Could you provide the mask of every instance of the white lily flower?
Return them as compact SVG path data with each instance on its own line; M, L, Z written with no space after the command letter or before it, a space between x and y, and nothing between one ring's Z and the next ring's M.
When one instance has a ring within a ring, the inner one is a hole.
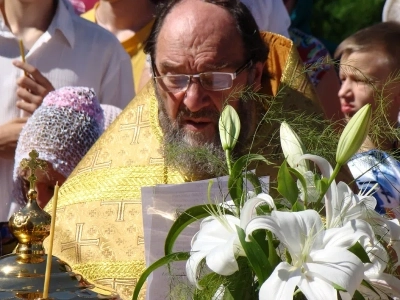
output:
M242 256L246 256L240 242L237 231L237 226L244 230L251 219L252 219L255 208L262 203L268 204L272 209L276 209L273 199L268 195L263 193L246 201L240 213L240 218L230 215L218 215L207 217L201 222L200 229L192 239L191 248L191 255L186 264L186 273L189 281L199 289L202 289L197 280L198 266L205 257L207 266L215 273L226 276L230 275L238 271L237 257ZM248 195L253 196L253 194Z
M383 238L388 244L391 247L395 250L398 260L396 264L396 266L400 265L400 227L399 220L395 219L390 220L386 219L379 215L372 219L379 225L383 225L384 229L388 230L388 234L386 234L382 235Z
M286 160L290 167L295 169L303 176L306 181L307 185L307 198L309 202L315 202L319 198L319 194L315 186L313 178L314 174L309 170L309 166L307 161L301 158L305 153L305 148L299 137L293 129L286 122L282 122L280 128L280 142L283 153ZM299 180L297 180L297 185L299 189L300 193L300 197L304 202L305 198L305 195L303 186Z
M347 221L359 218L367 219L370 214L373 214L376 204L376 199L372 196L366 196L354 194L348 185L343 182L337 184L333 180L324 197L326 216L326 228L331 228L343 226ZM321 157L314 155L307 154L300 157L303 159L309 159L316 163L321 172L322 177L329 178L333 172L333 168L327 160Z
M372 243L367 243L367 238L362 243L372 263L365 265L365 279L371 283L374 288L378 291L382 291L388 294L392 297L400 297L400 280L394 276L390 274L384 273L387 266L387 262L389 261L389 257L385 249L379 242L375 241ZM378 299L377 295L375 294L375 299ZM379 299L384 299L384 297L379 297ZM374 299L370 297L369 299Z
M282 122L280 128L280 142L283 153L288 163L291 167L296 169L302 174L306 173L309 169L307 162L303 160L299 160L299 156L300 157L305 154L305 148L296 132L285 122Z
M371 262L365 264L364 279L369 282L379 295L370 289L362 285L359 287L359 291L363 294L366 299L373 300L387 299L386 294L393 298L394 297L400 297L400 280L390 274L384 273L387 266L387 262L389 261L389 257L384 247L376 239L372 240L362 236L360 243L366 251ZM341 293L342 299L345 300L351 300L351 296L347 293Z
M309 203L311 203L316 202L319 198L319 192L316 187L314 180L314 174L312 171L308 171L303 174L302 174L306 182L307 188L307 198ZM299 180L297 180L297 186L300 192L299 195L300 198L303 202L305 199L305 195L304 191L303 186Z
M336 153L336 162L341 165L344 165L359 149L367 136L371 120L372 112L371 104L367 104L362 107L350 120L347 124L341 135L339 139L338 145Z
M373 212L376 205L376 199L372 196L365 196L354 194L348 185L343 182L339 182L336 187L337 189L337 196L335 199L331 199L332 205L332 212L331 219L330 228L344 226L342 225L351 220L360 218L366 220L372 211Z
M248 203L245 210L254 211L255 207L261 203L264 202L270 206L272 208L270 209L276 210L276 206L274 201L271 196L265 193L261 193L257 195L257 194L251 191L250 190L247 194L247 198L248 200L244 203L246 204L249 200L253 201ZM245 211L243 207L242 214ZM257 199L260 201L255 200L251 200L253 199ZM252 204L252 205L249 204L253 203Z
M272 211L271 216L258 217L250 221L246 229L246 236L258 229L265 229L270 231L287 247L292 259L291 265L287 262L281 262L266 281L260 287L259 300L292 299L296 285L301 290L308 300L337 299L337 292L333 285L343 288L352 296L360 284L363 278L364 266L360 259L347 249L353 245L363 236L372 236L372 230L369 224L361 220L351 220L344 227L325 230L320 216L314 209L298 212L288 212Z
M232 150L235 146L239 136L241 126L239 117L235 109L231 105L226 105L223 110L219 119L219 130L221 143L223 150Z
M332 228L341 226L350 220L360 218L365 220L371 224L376 232L395 250L397 257L400 257L400 224L397 219L389 220L378 214L375 210L376 204L376 200L373 196L367 195L360 195L354 194L348 185L342 182L337 183L333 181L325 195L326 223L326 228ZM307 154L301 157L304 159L309 159L315 162L321 171L322 176L326 178L330 177L333 171L332 167L327 160L321 157ZM396 265L400 264L399 260Z

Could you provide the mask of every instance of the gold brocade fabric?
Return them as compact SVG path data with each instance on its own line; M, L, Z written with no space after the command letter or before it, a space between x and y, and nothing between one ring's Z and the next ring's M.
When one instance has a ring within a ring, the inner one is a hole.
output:
M161 130L158 124L158 108L151 82L149 83L124 110L118 118L101 137L82 160L61 188L59 192L53 254L69 263L73 269L93 281L114 288L124 300L130 299L137 280L145 268L141 199L140 188L144 186L179 183L185 182L183 176L165 166L160 150ZM270 48L270 55L267 62L270 78L262 84L266 92L276 94L281 81L289 85L292 93L297 93L296 101L290 101L288 96L281 99L290 105L311 112L320 112L320 108L315 99L315 94L305 74L301 72L301 66L298 55L290 40L265 32L264 37ZM51 213L51 201L45 209Z
M285 107L310 113L322 113L322 108L313 86L304 70L304 66L296 49L293 45L292 41L279 35L268 32L261 32L262 36L269 46L269 53L265 67L266 71L269 75L267 79L263 81L261 92L270 95L276 95L283 92L284 96L280 100L284 102Z
M68 262L74 270L81 273L86 277L98 283L116 289L123 299L130 299L137 280L145 268L144 255L144 245L140 188L144 186L152 186L157 184L180 183L185 180L179 174L165 167L159 150L161 135L161 131L157 124L157 110L156 101L152 88L146 88L127 107L86 155L60 189L58 202L53 254ZM45 209L51 212L51 202Z

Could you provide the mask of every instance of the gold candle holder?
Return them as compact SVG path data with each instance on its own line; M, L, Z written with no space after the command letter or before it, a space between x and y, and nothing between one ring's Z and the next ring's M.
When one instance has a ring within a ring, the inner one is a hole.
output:
M50 234L51 216L40 208L37 203L37 193L35 189L36 178L35 173L37 169L44 169L47 164L46 162L38 158L38 153L34 150L29 153L30 159L21 161L21 167L29 169L30 174L28 179L30 183L30 188L27 194L28 202L26 206L12 216L9 221L10 230L17 239L19 243L14 253L0 257L0 299L23 299L40 300L61 299L82 300L83 298L90 299L106 299L113 300L120 299L116 292L108 288L93 284L83 278L80 274L73 272L70 266L65 262L54 256L48 258L43 247L43 240ZM43 290L45 279L47 260L51 258L50 283L46 292L46 297L44 297Z

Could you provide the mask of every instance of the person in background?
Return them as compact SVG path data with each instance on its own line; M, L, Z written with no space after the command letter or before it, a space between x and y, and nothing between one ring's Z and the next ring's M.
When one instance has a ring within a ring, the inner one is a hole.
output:
M312 35L309 25L309 21L311 17L312 7L312 0L283 0L287 10L291 18L291 25L289 29L290 38L296 46L301 58L305 65L308 74L316 90L318 96L322 104L326 117L335 121L339 121L344 118L337 100L337 93L340 87L340 82L335 68L328 50L322 42Z
M242 0L241 2L247 6L251 12L258 26L260 31L267 31L279 34L290 39L288 30L291 24L290 17L288 13L282 0Z
M361 191L375 190L373 194L377 200L377 211L383 213L388 210L398 218L400 217L400 167L398 147L398 136L385 133L394 131L398 126L398 117L400 109L400 85L399 81L400 71L400 43L400 23L392 22L374 24L355 33L341 42L335 53L335 58L340 59L340 79L342 83L338 96L342 111L347 119L351 118L360 108L367 104L371 104L373 111L380 111L379 117L382 128L378 138L372 141L368 139L361 150L347 163Z
M131 58L135 89L138 93L151 77L149 70L146 66L146 56L143 51L144 44L150 32L152 26L154 22L155 7L157 0L116 0L112 1L106 0L100 0L92 9L81 15L81 17L95 23L111 32L115 35Z
M69 0L69 1L73 7L77 15L80 15L93 8L93 6L99 1L97 0Z
M20 169L20 162L25 158L29 158L29 154L34 148L39 154L39 158L48 162L48 169L43 171L36 183L36 187L38 194L38 205L43 208L54 194L49 193L58 180L60 187L78 163L104 131L105 113L97 98L93 89L85 87L64 87L49 93L44 99L43 103L28 120L21 133L16 150L13 177L15 183L22 174L26 175L24 171ZM27 184L26 177L22 176L23 181ZM109 109L114 106L102 106ZM19 202L25 198L18 198ZM112 112L111 119L115 118Z
M0 89L1 93L0 110L0 222L8 222L9 216L19 208L18 203L14 202L11 195L12 189L12 172L14 164L15 147L20 133L28 118L41 104L44 97L53 90L65 86L88 86L94 89L101 103L109 104L124 108L135 95L129 57L114 36L102 28L84 20L75 14L69 4L63 0L44 0L36 1L14 0L1 0L0 5ZM21 55L21 48L26 55Z
M27 177L30 175L27 170L21 170L20 163L25 158L29 158L29 154L33 149L38 152L39 158L47 162L47 169L36 171L37 180L35 187L38 193L38 205L43 208L53 195L56 182L61 186L77 164L103 132L105 123L103 110L93 90L85 87L65 87L51 92L44 98L43 103L28 120L21 133L16 150L13 177L14 184L13 193L15 200L23 207L26 203L26 194L29 189L29 183ZM2 248L0 255L6 254L14 249L16 241L11 235L7 226L2 226L1 231L0 249ZM108 124L115 116L115 111L113 106L107 105Z
M382 15L382 22L393 21L400 22L400 1L398 0L386 0L383 8ZM398 121L400 124L400 114L399 112Z

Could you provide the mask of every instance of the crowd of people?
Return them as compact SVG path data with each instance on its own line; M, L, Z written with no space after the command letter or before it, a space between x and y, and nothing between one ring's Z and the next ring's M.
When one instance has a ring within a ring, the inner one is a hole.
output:
M26 178L29 174L19 168L19 163L34 148L47 163L48 169L37 175L38 202L43 209L50 200L56 180L61 185L59 203L63 209L57 219L54 253L90 279L117 289L123 299L130 299L135 282L144 269L143 228L140 204L140 187L160 184L171 184L206 179L225 175L224 154L219 140L218 125L219 114L227 102L235 108L241 119L242 129L234 155L257 153L265 155L274 165L257 166L256 175L268 175L272 183L276 177L276 167L283 161L276 133L279 123L264 118L269 108L267 98L275 96L283 107L299 114L316 118L316 122L308 125L318 132L322 119L338 124L348 121L364 104L371 104L381 121L376 129L386 133L373 132L356 155L349 162L342 175L354 178L360 190L376 189L377 211L399 217L400 194L397 128L400 107L399 60L400 24L393 19L362 29L344 40L334 53L338 68L325 45L311 34L308 24L311 1L293 0L222 1L192 0L108 0L92 1L42 0L38 6L37 1L0 0L0 89L2 97L0 115L0 254L8 254L16 244L7 227L8 218L25 204ZM245 100L236 90L261 95ZM90 247L68 246L73 240L78 245L84 238ZM115 216L108 212L112 203L116 208Z

